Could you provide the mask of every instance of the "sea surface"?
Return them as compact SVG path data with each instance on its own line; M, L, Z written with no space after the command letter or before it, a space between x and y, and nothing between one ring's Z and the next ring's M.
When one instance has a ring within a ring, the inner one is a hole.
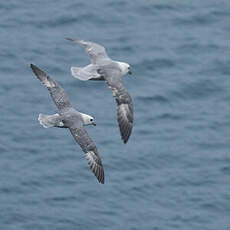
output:
M0 230L124 230L230 230L230 0L136 0L129 1L100 0L96 1L76 0L5 0L0 2L0 209ZM111 92L103 82L80 81L71 77L70 66L86 66L90 61L83 48L64 39L66 37L95 41L103 45L112 59L130 63L133 74L122 79L133 99L135 111L135 120L132 134L126 146L122 143L116 119L116 104ZM86 126L87 131L96 144L103 162L105 173L105 185L100 185L89 169L84 154L66 129L44 129L37 120L39 113L51 114L56 113L57 109L51 99L48 91L36 78L29 66L31 62L44 70L64 88L73 106L80 111L94 116L98 126Z

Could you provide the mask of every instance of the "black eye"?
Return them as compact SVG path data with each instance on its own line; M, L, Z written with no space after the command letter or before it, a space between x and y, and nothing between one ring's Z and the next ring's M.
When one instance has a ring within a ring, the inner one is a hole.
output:
M90 119L90 121L93 121L93 119Z
M128 70L130 70L130 67L128 67Z

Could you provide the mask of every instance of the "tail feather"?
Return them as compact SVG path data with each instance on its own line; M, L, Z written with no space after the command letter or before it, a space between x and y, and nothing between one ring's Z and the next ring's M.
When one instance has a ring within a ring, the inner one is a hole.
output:
M86 81L90 79L91 77L92 79L92 75L88 72L83 69L84 68L76 67L71 67L71 72L73 77L77 78L83 81Z
M98 67L95 65L91 64L85 67L71 67L71 72L73 77L77 78L83 81L92 80L101 80L101 76L97 71Z
M63 127L64 125L60 118L60 115L59 114L49 115L43 114L39 114L39 115L38 119L40 123L44 128L57 127Z

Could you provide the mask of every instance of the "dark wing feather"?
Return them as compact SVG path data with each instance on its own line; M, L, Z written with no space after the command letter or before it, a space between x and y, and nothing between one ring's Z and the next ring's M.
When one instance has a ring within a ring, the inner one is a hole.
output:
M110 59L108 56L104 47L96 43L88 41L81 40L75 39L75 40L70 38L66 38L66 39L79 44L84 46L85 48L86 53L90 56L92 64L100 64L101 61L107 59L111 60Z
M132 99L128 91L124 86L121 80L121 75L119 70L111 68L112 69L105 70L104 72L105 76L105 80L109 88L111 89L116 100L117 106L117 117L120 130L121 136L125 144L128 140L131 134L133 125L133 116L134 118L133 111L133 106ZM103 70L102 73L103 75Z
M37 77L46 87L49 91L52 98L54 102L60 111L62 111L68 108L72 107L63 88L62 88L50 77L43 71L37 67L35 65L31 64L31 67L34 73Z
M91 170L95 175L100 183L104 184L104 171L101 159L98 153L96 146L89 136L85 129L83 127L81 128L70 128L70 131L72 135L76 141L80 146L82 149L86 154L86 158L88 161L89 166Z

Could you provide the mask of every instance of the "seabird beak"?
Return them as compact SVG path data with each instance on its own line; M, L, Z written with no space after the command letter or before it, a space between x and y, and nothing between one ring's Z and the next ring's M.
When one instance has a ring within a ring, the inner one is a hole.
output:
M131 76L132 73L129 69L128 74L130 74Z
M96 126L96 123L94 122L91 123L95 126Z

